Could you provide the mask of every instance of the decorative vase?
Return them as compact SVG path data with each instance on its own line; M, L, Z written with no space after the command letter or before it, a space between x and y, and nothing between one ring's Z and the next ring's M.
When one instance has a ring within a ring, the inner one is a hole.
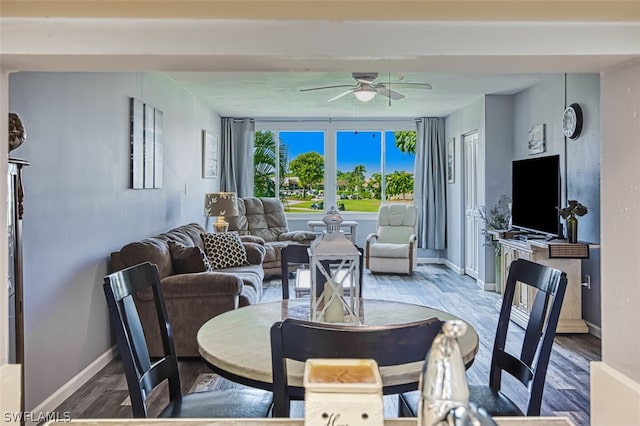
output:
M502 256L500 251L498 251L495 256L495 284L496 282L495 291L498 293L502 293L502 285L501 266L501 262Z
M570 216L566 219L567 229L567 243L578 243L578 219L574 216Z
M26 131L21 119L18 114L9 112L9 117L8 130L8 134L9 152L17 148L25 142L26 138Z

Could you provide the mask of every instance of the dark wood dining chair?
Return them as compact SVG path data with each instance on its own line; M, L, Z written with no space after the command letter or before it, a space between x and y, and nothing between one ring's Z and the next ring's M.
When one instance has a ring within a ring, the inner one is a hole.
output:
M523 259L519 259L511 263L504 292L493 350L488 385L469 385L470 401L492 416L539 416L547 369L567 283L565 272ZM514 297L516 293L516 283L525 286L529 286L537 290L529 320L525 330L519 355L514 355L506 346ZM501 386L503 371L516 378L527 390L525 410L521 410L517 404L503 393ZM418 392L411 392L400 395L400 416L417 417L420 396Z
M339 358L374 359L382 367L424 361L433 340L442 327L442 321L436 318L432 318L405 324L378 326L359 326L313 322L288 318L271 326L271 341L274 403L273 417L290 417L290 401L304 398L304 388L288 386L287 359L303 362L310 358ZM385 394L395 394L407 390L411 385L399 385L385 388Z
M289 280L291 272L290 265L296 265L300 266L295 273L311 273L303 268L308 265L310 261L307 249L309 248L308 246L291 244L281 248L281 263L282 295L283 299L289 299L290 295ZM356 247L360 253L359 266L360 275L358 284L360 297L362 297L363 269L364 250L360 247ZM297 297L310 294L310 283L308 288L294 288Z
M292 244L289 244L281 249L281 262L282 294L283 299L289 299L290 294L289 290L289 278L292 273L290 269L290 265L298 265L298 270L309 264L308 246Z
M182 394L180 377L171 326L167 314L156 265L145 262L105 276L103 288L106 296L112 327L114 331L128 386L134 418L148 418L146 398L155 387L167 380L170 402L162 411L158 417L213 418L268 417L272 403L272 393L260 390L246 389L239 389ZM164 352L164 356L154 361L150 359L140 319L132 295L139 291L147 292L154 299Z

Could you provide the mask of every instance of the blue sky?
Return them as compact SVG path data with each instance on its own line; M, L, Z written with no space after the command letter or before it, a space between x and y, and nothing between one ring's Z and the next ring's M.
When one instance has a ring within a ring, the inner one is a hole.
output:
M380 132L360 131L356 133L352 131L340 131L338 135L338 142L337 146L338 170L343 171L351 171L356 165L364 164L366 169L365 175L369 177L372 173L380 172L380 146L381 136ZM303 153L314 151L324 154L324 132L288 132L280 132L280 137L288 147L289 161ZM413 173L414 165L414 155L405 154L395 147L395 138L393 132L386 132L385 138L386 150L386 173L396 170L404 170Z

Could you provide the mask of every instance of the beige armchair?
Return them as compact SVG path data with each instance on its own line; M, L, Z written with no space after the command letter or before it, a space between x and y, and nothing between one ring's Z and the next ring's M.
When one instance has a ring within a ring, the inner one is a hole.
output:
M417 217L417 209L414 205L400 204L389 204L380 206L377 222L377 232L368 236L366 240L365 254L366 258L366 268L374 272L412 274L417 261L416 229Z

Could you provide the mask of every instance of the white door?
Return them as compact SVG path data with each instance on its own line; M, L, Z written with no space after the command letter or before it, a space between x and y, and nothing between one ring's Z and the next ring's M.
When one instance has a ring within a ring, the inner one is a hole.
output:
M463 136L464 155L465 211L465 227L464 231L465 239L465 274L478 279L479 250L481 241L480 242L481 218L478 203L478 181L477 177L478 157L478 133L474 132Z

